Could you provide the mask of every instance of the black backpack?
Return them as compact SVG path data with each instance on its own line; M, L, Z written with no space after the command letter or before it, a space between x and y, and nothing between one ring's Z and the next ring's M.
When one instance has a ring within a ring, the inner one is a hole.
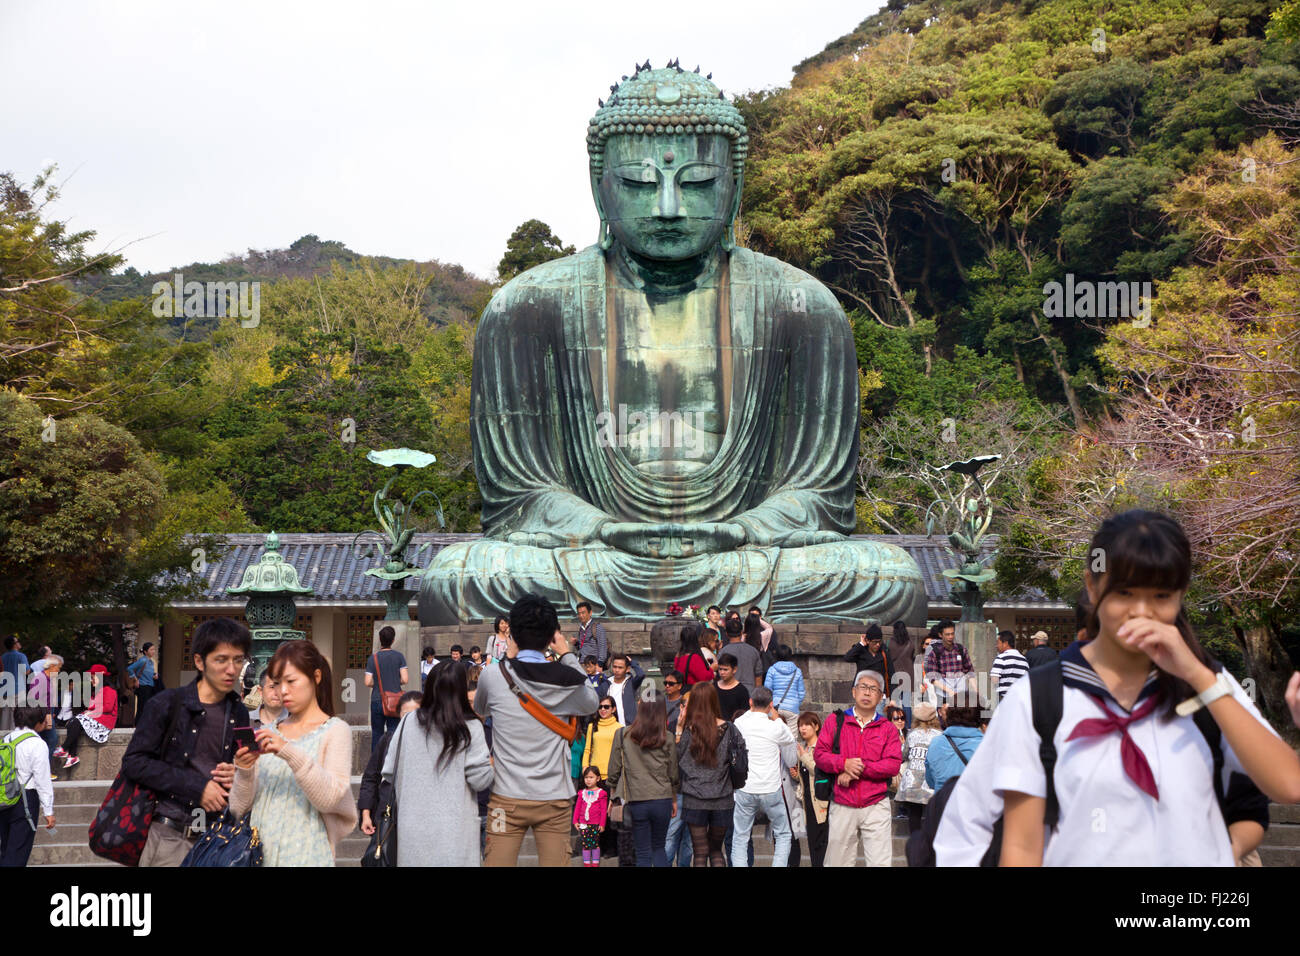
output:
M740 790L745 786L748 775L748 760L747 747L744 739L733 723L728 722L723 732L728 741L727 754L730 780L734 790Z
M1054 830L1059 820L1059 804L1054 784L1054 768L1057 756L1053 737L1062 717L1064 687L1060 659L1029 670L1033 725L1040 738L1040 755L1046 779L1046 805L1043 823ZM1249 779L1232 773L1233 798L1224 793L1222 774L1224 762L1219 725L1204 707L1195 713L1194 720L1210 748L1213 762L1213 787L1226 824L1248 819L1259 821L1267 828L1267 800ZM909 835L905 853L909 867L936 867L934 842L946 804L961 775L949 779L932 797L924 810L921 829ZM1000 862L1003 820L1000 814L994 824L990 845L980 861L980 867L997 867ZM957 751L964 765L967 758Z
M828 802L832 799L835 780L837 775L831 772L818 770L817 775L814 776L814 798L819 801ZM836 710L833 715L836 720L836 730L832 740L831 753L836 754L840 753L841 736L846 717L845 710Z

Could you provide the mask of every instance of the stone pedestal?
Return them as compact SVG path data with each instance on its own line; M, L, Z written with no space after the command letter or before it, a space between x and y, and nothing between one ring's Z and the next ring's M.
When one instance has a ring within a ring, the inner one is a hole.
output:
M961 622L956 625L956 640L966 648L971 658L976 674L977 685L981 697L986 703L996 697L996 689L989 686L989 673L997 653L996 646L997 626L986 622L981 623Z
M379 631L386 626L394 627L395 637L392 649L401 653L406 661L409 679L408 683L399 689L403 692L421 689L419 664L421 659L420 653L423 646L418 620L394 621L379 620L375 622L372 645L372 654L380 650ZM368 708L371 689L364 687L364 680L358 690L358 700ZM391 692L396 688L385 688Z

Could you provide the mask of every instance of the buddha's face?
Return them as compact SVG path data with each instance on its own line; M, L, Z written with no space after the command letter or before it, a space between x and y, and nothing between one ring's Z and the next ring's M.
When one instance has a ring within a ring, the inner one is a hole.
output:
M732 166L730 140L721 134L625 135L612 136L606 142L603 172L599 190L608 225L615 238L629 250L648 259L671 261L698 257L716 245L724 233L735 195L736 184Z

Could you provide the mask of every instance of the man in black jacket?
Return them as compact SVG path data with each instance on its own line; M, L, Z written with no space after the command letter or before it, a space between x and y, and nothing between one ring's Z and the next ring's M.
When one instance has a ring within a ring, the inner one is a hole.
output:
M238 679L252 648L249 630L233 618L213 618L200 624L192 637L193 661L199 677L186 686L161 692L150 699L141 714L122 763L123 775L157 793L158 803L140 861L141 866L179 866L210 815L219 815L226 807L234 776L234 728L249 726L249 714L238 693Z
M1031 669L1054 661L1058 659L1058 652L1048 645L1048 636L1045 632L1040 630L1032 635L1033 646L1025 655L1026 661Z
M891 670L888 654L883 644L883 633L878 623L872 623L856 643L844 654L844 659L854 664L856 671L869 670L879 673L884 679L886 689L890 686Z

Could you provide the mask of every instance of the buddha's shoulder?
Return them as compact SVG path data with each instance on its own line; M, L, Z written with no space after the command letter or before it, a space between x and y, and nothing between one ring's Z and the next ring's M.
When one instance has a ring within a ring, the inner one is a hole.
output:
M546 261L530 268L509 280L494 295L489 306L489 311L507 311L515 305L529 303L536 304L557 298L571 291L579 280L583 270L599 266L601 255L598 246L591 246L575 254Z
M805 312L816 315L843 316L843 310L839 302L830 290L814 276L785 261L751 250L738 248L733 254L736 258L736 263L751 273L753 281L765 289L769 297L783 297L789 299L794 313Z

